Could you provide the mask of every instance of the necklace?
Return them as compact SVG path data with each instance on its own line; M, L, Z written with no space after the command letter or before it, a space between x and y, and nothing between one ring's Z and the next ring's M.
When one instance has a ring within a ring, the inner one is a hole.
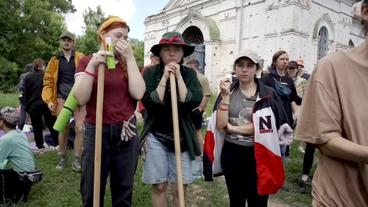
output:
M255 96L257 90L257 86L256 83L253 83L252 86L246 89L244 89L240 88L241 92L247 97L250 97Z

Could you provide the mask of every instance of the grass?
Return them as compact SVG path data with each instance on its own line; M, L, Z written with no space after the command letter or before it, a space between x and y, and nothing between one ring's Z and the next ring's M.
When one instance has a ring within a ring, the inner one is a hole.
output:
M17 93L6 94L0 93L0 107L10 106L13 107L17 107L19 106L19 102L18 98L19 94Z
M304 207L311 206L312 199L310 194L300 194L299 191L300 187L299 186L299 180L302 172L303 160L303 154L302 154L296 150L299 144L299 141L294 141L291 146L290 151L291 155L290 158L285 165L286 177L286 187L288 188L288 192L281 190L275 195L271 198L286 203L292 206ZM316 167L317 155L319 153L315 153L314 164L311 172L313 175Z
M49 152L41 155L36 155L37 163L37 167L43 170L44 174L43 181L33 186L30 194L28 198L28 202L17 205L20 207L49 207L81 206L81 199L79 187L80 185L80 174L72 171L70 164L71 156L71 152L69 152L69 165L61 172L55 170L55 166L58 161L58 157L55 152ZM188 190L188 194L196 195L196 198L188 197L187 201L190 206L200 206L204 207L221 206L227 206L226 191L221 181L210 183L198 180L192 184ZM144 207L151 207L151 186L144 184L140 181L142 176L142 161L140 159L135 177L135 182L133 192L133 206ZM105 206L107 207L111 206L111 197L109 187L107 185L105 199Z
M49 152L44 154L36 155L37 168L41 169L44 173L44 177L43 181L33 186L27 203L20 203L18 207L48 207L81 206L80 183L80 174L72 171L70 161L73 160L69 151L69 163L65 170L61 172L55 171L55 166L58 161L58 157L55 152ZM289 189L289 193L281 190L275 195L271 196L271 200L276 200L280 203L290 206L297 206L299 207L310 206L312 197L308 194L300 194L298 183L302 169L303 156L296 150L299 142L295 141L292 145L291 150L291 158L287 163L285 167L287 180L286 185ZM227 192L223 177L219 177L213 182L206 182L199 180L195 181L188 189L187 200L187 206L195 207L199 206L204 207L223 207L229 205ZM140 159L135 177L133 193L133 206L143 207L147 207L151 206L151 186L141 183L142 171L142 160ZM7 106L18 106L18 94L1 94L0 107ZM111 206L111 198L109 186L106 187L105 206L107 207ZM211 95L206 113L211 114L213 105L216 97Z

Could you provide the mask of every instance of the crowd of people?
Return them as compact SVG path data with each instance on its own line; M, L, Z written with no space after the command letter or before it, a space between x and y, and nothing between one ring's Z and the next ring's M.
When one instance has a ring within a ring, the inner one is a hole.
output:
M45 122L60 159L54 168L62 173L67 163L68 125L63 132L54 131L53 125L72 90L79 106L72 112L75 123L75 134L72 169L81 173L81 194L82 206L93 206L94 198L95 134L98 123L96 119L98 76L101 66L108 67L107 57L113 57L112 69L105 69L102 117L102 130L100 188L100 206L104 206L104 200L107 178L110 177L112 206L131 206L135 173L141 147L145 147L142 182L152 186L152 206L170 206L168 196L169 188L172 195L172 206L180 206L176 155L181 159L182 179L185 194L188 186L197 178L192 169L196 162L202 163L202 156L207 156L211 162L215 161L208 148L221 145L221 154L217 158L226 182L231 207L245 206L252 207L267 206L269 195L277 193L281 189L286 190L284 168L290 156L290 145L294 137L307 145L300 144L297 149L304 154L303 168L299 181L301 193L309 193L310 176L315 150L319 150L319 163L312 180L313 206L368 206L368 132L364 124L368 122L366 110L368 55L368 0L363 0L361 10L365 41L360 47L331 54L319 61L311 76L305 72L303 59L290 60L287 51L280 50L273 55L271 66L258 78L263 62L255 51L248 49L238 53L231 64L234 76L221 79L219 85L220 92L213 113L217 139L221 139L220 143L203 143L202 125L203 117L211 92L208 81L199 68L200 62L192 57L194 46L187 44L181 34L173 31L163 34L159 42L151 47L151 63L139 71L129 39L130 28L127 22L116 16L109 17L100 25L98 32L99 50L87 56L75 50L75 35L66 31L59 36L60 53L49 60L47 66L41 58L34 59L32 64L27 64L18 84L20 91L20 113L10 106L0 109L0 128L5 133L0 139L0 183L1 203L25 201L33 183L38 181L33 175L42 175L36 168L35 160L27 138L21 131L28 113L31 121L37 153L48 149L43 132ZM139 112L145 113L143 129L139 134L136 127L136 113L138 100L140 102ZM181 152L175 152L174 118L179 124ZM177 91L178 117L172 115L172 89ZM175 76L176 88L170 87L170 75ZM107 41L111 41L113 54L106 49Z

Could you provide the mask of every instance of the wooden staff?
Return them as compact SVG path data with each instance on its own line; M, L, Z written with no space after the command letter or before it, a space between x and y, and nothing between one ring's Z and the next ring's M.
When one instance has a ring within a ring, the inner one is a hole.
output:
M182 179L181 155L180 138L179 124L178 117L177 95L176 90L176 84L175 75L172 73L170 73L170 86L172 110L173 127L174 133L175 154L176 160L177 180L179 199L179 206L181 207L185 207L184 196L184 191Z
M96 114L95 136L95 149L94 170L94 190L93 207L99 207L100 205L100 186L101 164L101 151L102 139L103 109L104 90L104 86L105 66L101 63L98 68L98 72L97 93Z

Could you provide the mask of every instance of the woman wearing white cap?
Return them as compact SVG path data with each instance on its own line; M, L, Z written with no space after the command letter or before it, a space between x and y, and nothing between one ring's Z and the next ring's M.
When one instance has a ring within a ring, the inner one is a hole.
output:
M221 160L221 164L225 177L230 199L230 206L243 206L254 207L258 206L262 207L267 206L268 195L276 193L281 187L284 181L284 174L279 145L279 134L285 135L289 133L288 139L283 141L291 140L290 134L291 128L287 123L287 119L280 99L274 90L270 87L266 86L256 78L256 73L260 68L258 55L253 51L247 50L242 52L235 58L234 65L234 69L237 80L231 85L227 79L220 82L221 96L221 100L218 105L216 127L225 132L224 145L222 149Z

